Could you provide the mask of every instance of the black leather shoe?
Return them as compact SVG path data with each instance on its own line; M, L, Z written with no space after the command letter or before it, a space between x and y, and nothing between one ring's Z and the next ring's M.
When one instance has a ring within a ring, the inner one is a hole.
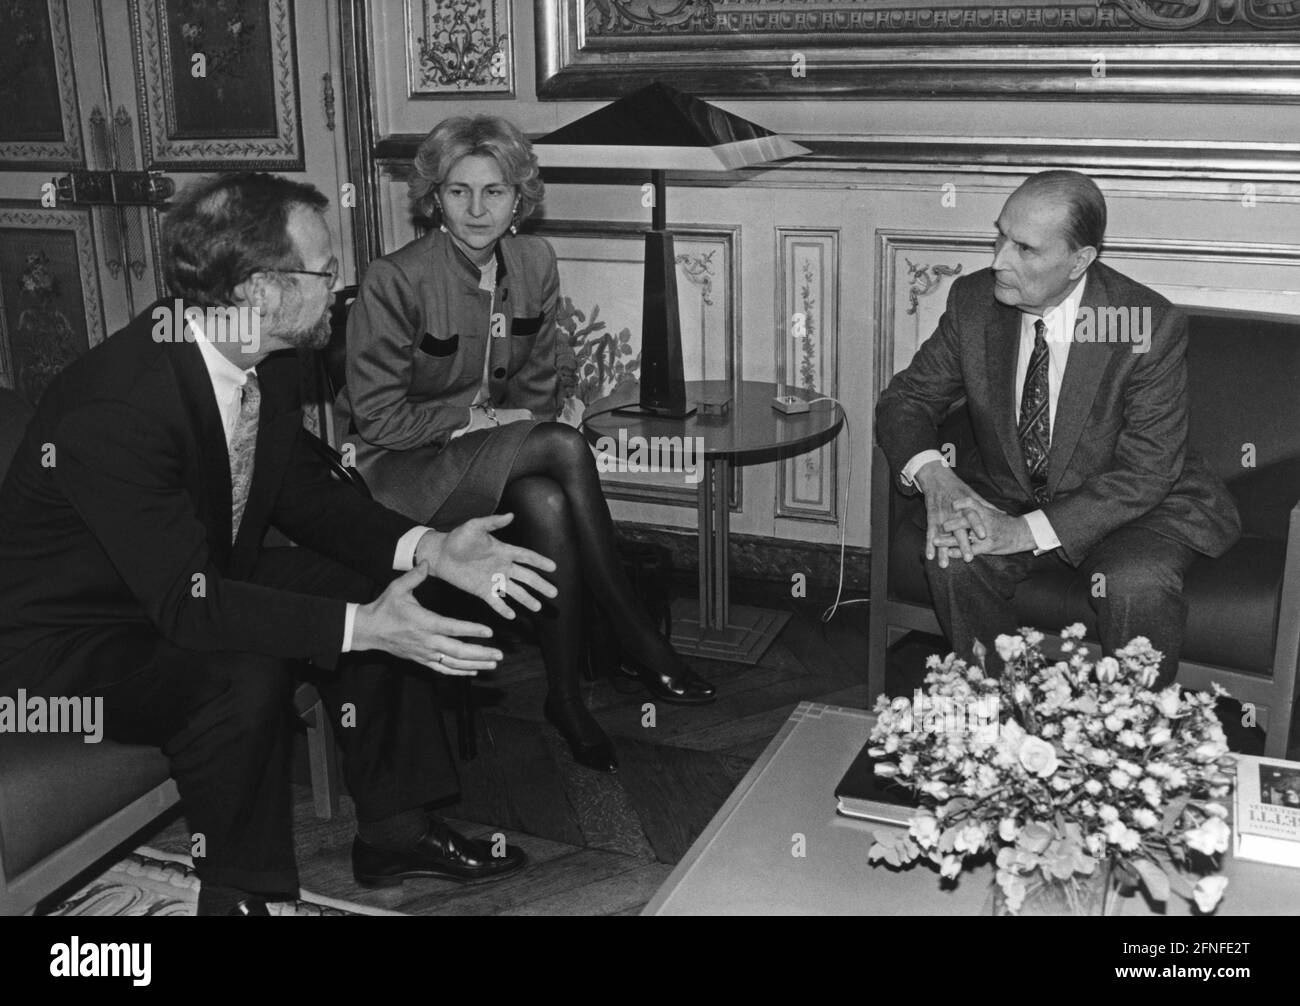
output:
M434 819L423 837L411 849L398 852L383 850L370 845L358 837L353 841L352 858L354 878L359 885L366 887L394 887L408 878L440 878L465 883L496 878L517 870L526 864L527 857L521 849L507 846L504 855L494 856L492 842L465 838L440 820Z
M669 704L688 705L700 705L710 703L716 699L716 687L678 660L675 674L669 675L653 669L625 655L623 668L639 679L653 696Z
M240 901L226 914L230 916L269 916L270 914L265 901L258 898L248 898Z
M556 713L549 699L544 702L543 710L545 718L554 726L567 743L576 762L595 771L607 773L615 772L618 766L612 743L596 725L601 739L584 739L579 737L573 725Z

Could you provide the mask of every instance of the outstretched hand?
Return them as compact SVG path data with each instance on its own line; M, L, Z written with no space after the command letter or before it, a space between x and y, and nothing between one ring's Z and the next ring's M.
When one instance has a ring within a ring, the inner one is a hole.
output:
M556 568L553 561L531 550L502 542L490 533L511 524L513 514L501 514L468 520L440 539L427 533L416 547L416 560L428 560L430 552L437 551L429 566L433 575L486 602L502 617L512 619L516 615L504 599L509 597L529 610L538 611L542 605L538 597L555 598L557 589L536 571L553 572Z
M421 562L412 570L395 579L376 600L358 608L353 627L352 650L381 650L451 676L474 676L479 670L492 670L503 657L499 650L463 640L454 637L491 638L491 630L483 625L445 617L425 609L412 593L429 576L427 564Z

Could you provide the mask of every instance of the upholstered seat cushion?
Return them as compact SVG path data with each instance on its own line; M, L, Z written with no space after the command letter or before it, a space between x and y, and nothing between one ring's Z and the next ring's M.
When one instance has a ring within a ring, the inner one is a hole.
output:
M6 874L14 877L169 779L168 762L159 749L111 742L85 743L80 735L13 734L0 732L0 836Z
M1247 535L1220 559L1198 558L1187 574L1184 587L1189 606L1182 656L1183 660L1237 669L1270 677L1285 550L1278 541ZM1065 565L1029 578L1019 587L1014 600L1022 623L1053 633L1076 620L1085 623L1091 638L1096 638L1096 620L1088 600L1089 580ZM923 560L924 532L910 517L921 512L919 503L911 501L903 505L904 514L891 539L891 598L929 607L931 603Z

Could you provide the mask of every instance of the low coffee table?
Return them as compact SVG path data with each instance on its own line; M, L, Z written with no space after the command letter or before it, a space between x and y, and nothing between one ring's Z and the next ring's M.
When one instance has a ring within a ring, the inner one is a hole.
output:
M835 813L834 788L866 740L874 717L869 712L806 702L799 705L642 913L682 915L781 914L978 915L985 911L994 874L991 867L964 873L954 889L942 890L936 871L922 864L900 872L866 861L874 830L889 826L844 818ZM1216 915L1293 915L1300 911L1300 870L1228 859L1223 870L1230 884ZM1150 914L1142 897L1122 898L1122 915ZM1187 902L1174 895L1168 905L1168 915L1193 915Z

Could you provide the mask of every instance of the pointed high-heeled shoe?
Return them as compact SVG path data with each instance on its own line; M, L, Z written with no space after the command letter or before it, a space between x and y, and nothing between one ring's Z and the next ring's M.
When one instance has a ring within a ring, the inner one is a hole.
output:
M596 730L601 733L602 740L582 739L573 725L555 711L549 698L544 701L543 710L545 719L554 726L567 743L576 762L592 770L607 773L615 772L618 766L612 743L596 725Z
M699 675L679 660L674 661L677 665L676 673L670 674L655 670L628 654L623 654L623 672L641 681L653 696L669 704L690 705L701 705L716 701L716 689L714 685Z

